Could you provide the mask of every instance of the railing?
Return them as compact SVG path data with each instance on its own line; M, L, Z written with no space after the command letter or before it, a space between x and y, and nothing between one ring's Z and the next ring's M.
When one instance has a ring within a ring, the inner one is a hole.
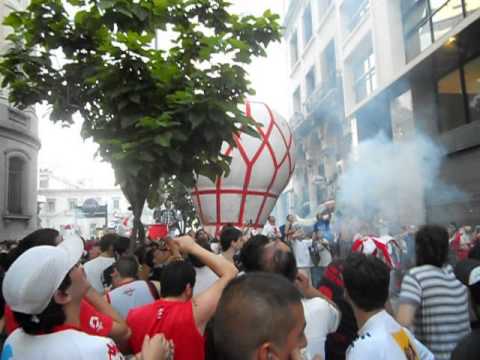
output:
M311 114L317 109L324 107L337 107L338 101L338 94L341 87L341 77L338 73L337 76L322 84L316 88L313 92L308 98L304 105L306 115L307 114Z

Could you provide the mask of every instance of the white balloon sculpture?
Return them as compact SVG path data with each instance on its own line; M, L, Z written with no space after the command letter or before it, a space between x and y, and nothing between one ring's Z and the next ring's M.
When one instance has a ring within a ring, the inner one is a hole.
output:
M246 102L245 114L263 126L256 127L260 138L242 134L234 139L238 147L234 148L227 144L223 146L222 153L230 155L232 159L230 174L226 177L219 178L214 182L203 176L198 176L196 184L192 190L192 197L199 219L206 230L215 235L224 224L232 224L240 228L249 225L255 228L261 228L274 207L280 194L287 185L295 167L293 135L285 119L269 108L266 104L258 102Z

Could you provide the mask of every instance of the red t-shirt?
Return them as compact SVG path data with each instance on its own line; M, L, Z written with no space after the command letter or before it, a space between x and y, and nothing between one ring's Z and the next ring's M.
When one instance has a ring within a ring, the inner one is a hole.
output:
M87 301L83 298L80 308L80 331L92 335L102 336L106 337L110 334L113 326L113 320L108 316L98 311ZM8 303L5 307L5 327L7 334L9 334L19 327L15 319L12 311Z
M204 338L197 329L193 315L193 308L192 301L173 301L157 300L156 302L130 310L127 317L127 323L132 332L129 342L132 353L140 353L144 338L147 334L151 336L161 333L165 336L167 340L173 340L174 346L175 360L204 360L205 356L204 345Z

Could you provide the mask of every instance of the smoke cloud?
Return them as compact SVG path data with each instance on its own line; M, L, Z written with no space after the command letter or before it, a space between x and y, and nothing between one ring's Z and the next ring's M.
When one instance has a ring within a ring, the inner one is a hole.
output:
M381 133L376 136L361 143L353 153L350 164L345 172L339 179L339 190L337 194L337 208L344 217L360 219L364 222L374 226L376 230L384 224L392 229L402 225L413 224L421 224L425 222L425 196L433 196L436 202L445 202L456 201L466 198L465 194L454 187L443 183L439 179L439 173L445 151L425 136L418 135L411 139L401 142L394 142Z

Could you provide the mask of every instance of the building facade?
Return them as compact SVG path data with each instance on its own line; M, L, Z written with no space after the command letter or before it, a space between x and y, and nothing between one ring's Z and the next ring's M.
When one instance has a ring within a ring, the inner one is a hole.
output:
M480 218L480 112L480 0L290 0L284 22L290 68L291 123L295 130L299 152L294 184L297 196L296 211L313 212L319 203L335 196L337 178L348 163L349 155L357 144L382 132L393 141L399 141L418 133L425 134L446 150L439 176L441 180L468 195L463 199L451 199L438 197L435 190L423 194L419 189L418 203L412 204L408 214L411 218L440 222L454 221L475 224Z
M98 230L107 228L117 229L119 225L130 217L129 205L120 188L101 189L92 187L86 183L74 182L56 176L50 169L40 169L39 176L39 197L41 201L39 215L41 227L55 228L60 231L69 227L77 229L85 239L96 237Z
M38 120L33 110L21 111L13 107L8 103L6 91L0 90L0 240L16 240L37 228L37 160L40 143L38 136ZM1 1L0 6L0 19L4 18L9 12L11 8L17 8L26 6L26 1ZM5 38L7 34L7 30L4 26L0 26L0 53L4 52L7 45Z

